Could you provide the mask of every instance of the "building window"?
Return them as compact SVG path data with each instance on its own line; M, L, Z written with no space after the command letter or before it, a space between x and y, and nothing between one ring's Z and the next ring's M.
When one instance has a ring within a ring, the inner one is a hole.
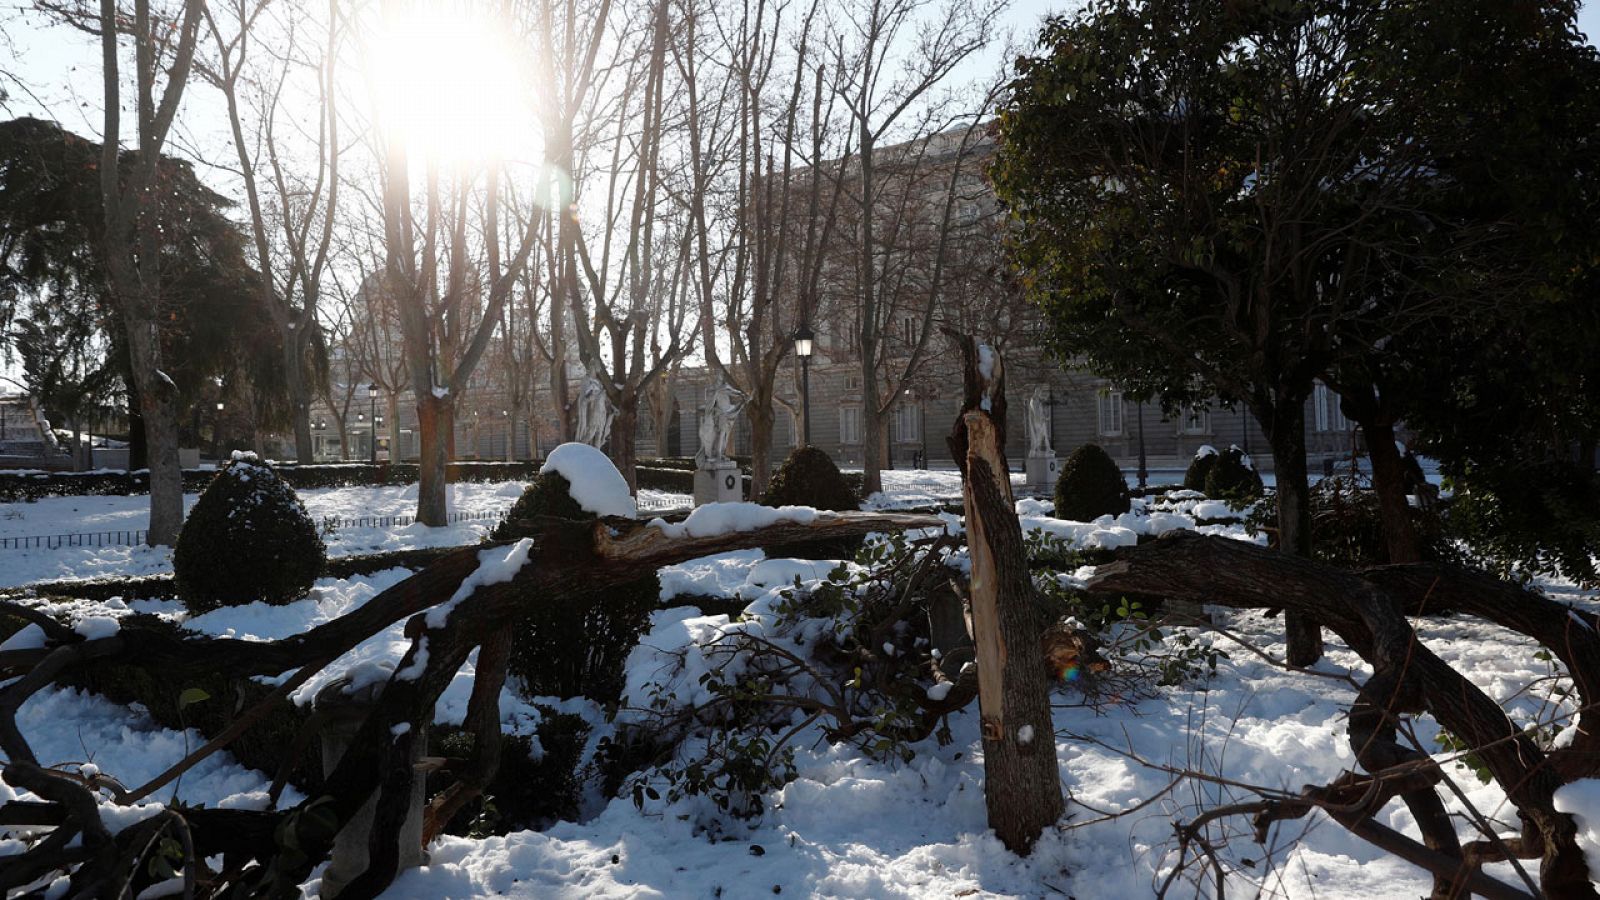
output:
M1210 434L1209 410L1203 407L1186 407L1180 425L1182 434L1196 435Z
M839 431L841 444L852 445L861 443L861 408L853 406L840 407L840 424Z
M1119 391L1110 390L1101 393L1098 398L1099 422L1099 434L1103 436L1120 436L1123 432L1123 394Z
M920 410L918 406L907 403L897 405L895 412L895 438L898 442L907 443L915 443L920 441L919 423L920 419Z
M907 346L914 346L917 342L919 330L918 327L919 323L916 317L907 316L902 318L902 336L904 341Z
M1349 430L1348 423L1340 408L1338 395L1325 384L1319 382L1314 386L1313 401L1313 409L1316 432L1344 432Z

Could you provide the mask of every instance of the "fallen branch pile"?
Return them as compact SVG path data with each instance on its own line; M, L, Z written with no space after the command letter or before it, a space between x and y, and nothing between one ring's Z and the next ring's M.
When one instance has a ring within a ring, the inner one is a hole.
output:
M1597 617L1487 575L1431 564L1392 565L1352 572L1234 540L1178 532L1122 553L1117 560L1098 569L1087 590L1098 595L1159 597L1248 609L1286 609L1329 626L1374 669L1350 711L1349 742L1365 774L1348 773L1330 785L1307 787L1299 797L1277 798L1224 811L1253 814L1260 838L1273 823L1319 810L1364 839L1433 873L1435 897L1529 896L1481 873L1483 863L1513 859L1539 859L1542 891L1550 897L1597 897L1571 816L1555 810L1553 794L1568 781L1600 775L1600 622ZM1573 741L1545 752L1510 720L1498 704L1421 642L1407 617L1451 612L1472 615L1533 639L1560 661L1574 681L1580 712ZM1427 713L1474 751L1519 813L1522 833L1462 843L1435 787L1446 779L1433 758L1397 740L1401 716ZM1423 835L1421 843L1380 824L1374 817L1394 797L1408 805Z
M0 805L0 825L51 828L23 854L11 856L0 870L0 886L10 895L54 872L71 873L70 895L120 897L148 881L147 863L164 837L180 842L185 896L295 897L314 867L328 857L336 835L375 796L367 867L339 896L375 897L394 879L400 864L397 841L412 795L416 742L424 740L437 700L474 649L482 647L466 721L483 749L458 776L458 784L436 795L426 815L431 830L488 784L498 763L499 697L505 677L505 637L534 604L560 601L564 595L625 584L661 567L715 553L774 544L943 525L931 516L820 512L811 522L785 521L752 530L701 536L668 533L636 521L604 519L588 523L555 520L515 523L529 538L527 561L509 581L478 586L453 601L458 589L487 560L508 555L510 541L457 550L345 615L299 635L267 643L177 634L130 620L113 636L89 640L36 609L17 603L0 603L0 611L37 624L47 634L47 647L0 652L0 742L6 782L39 798ZM273 704L361 642L404 619L411 646L319 794L290 809L278 811L202 810L171 806L115 834L100 820L98 792L106 789L118 804L138 803L240 734ZM128 790L108 779L44 767L15 723L17 711L36 692L81 667L112 662L146 668L176 683L196 671L240 677L292 674L272 696L239 715L232 727L149 784ZM203 860L222 855L221 872L204 868Z

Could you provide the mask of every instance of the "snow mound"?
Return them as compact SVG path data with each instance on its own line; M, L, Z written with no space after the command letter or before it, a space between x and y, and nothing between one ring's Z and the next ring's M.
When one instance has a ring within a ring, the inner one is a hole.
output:
M649 522L669 537L680 538L690 537L697 538L754 530L786 521L805 524L815 521L818 511L812 507L786 506L774 508L751 502L706 503L698 507L681 523L668 523L660 517Z
M1600 885L1600 779L1591 778L1577 780L1557 790L1553 798L1555 807L1558 811L1571 814L1578 828L1577 841L1585 853L1591 880Z
M636 517L637 507L624 478L609 458L598 449L587 444L568 442L552 450L540 470L541 474L552 472L562 475L570 484L570 495L585 510L601 516Z

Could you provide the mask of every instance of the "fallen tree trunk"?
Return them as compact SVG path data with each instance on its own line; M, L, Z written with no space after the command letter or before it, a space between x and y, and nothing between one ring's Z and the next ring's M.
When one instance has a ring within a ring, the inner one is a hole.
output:
M943 528L935 517L868 513L816 513L746 530L709 533L624 520L538 522L537 536L458 550L343 616L300 635L269 642L179 636L130 621L114 636L89 641L52 622L45 630L53 646L0 659L0 677L17 678L0 690L0 748L7 760L3 777L51 804L49 813L28 807L27 816L61 815L55 832L13 860L0 881L8 890L30 882L22 874L70 869L74 891L92 893L140 863L100 825L95 795L79 776L42 767L15 723L15 713L28 698L66 672L99 661L139 665L172 677L199 670L236 675L276 675L308 665L321 666L403 618L411 646L318 796L284 812L234 812L227 819L252 835L274 835L243 858L237 846L227 868L232 877L211 885L208 892L237 896L294 897L314 866L325 859L339 830L376 794L367 871L349 883L340 897L374 897L395 878L398 862L394 837L406 815L411 793L413 746L432 718L436 701L475 647L496 643L536 602L550 602L565 594L623 584L664 566L710 554L782 542L926 527ZM475 764L462 791L469 793L493 776L494 755L487 751ZM486 566L501 574L514 554L526 554L507 580L481 585L471 577ZM494 719L486 681L473 720ZM490 664L480 674L491 680L504 679L504 666ZM28 607L4 603L4 611L39 619ZM180 813L160 826L191 831ZM0 817L10 814L11 804L0 806Z
M1291 609L1328 626L1375 669L1351 709L1350 740L1358 761L1375 778L1307 790L1305 796L1323 806L1350 801L1352 784L1371 796L1360 817L1332 816L1358 834L1384 800L1399 795L1416 815L1428 847L1417 847L1416 861L1422 865L1423 850L1461 860L1461 873L1472 872L1483 861L1504 857L1503 846L1520 857L1541 859L1541 888L1552 897L1597 897L1571 817L1554 809L1553 793L1569 780L1600 774L1600 624L1596 616L1480 574L1436 565L1397 565L1352 572L1234 540L1180 532L1120 553L1117 560L1099 568L1086 587L1095 595L1163 597L1249 609ZM1448 609L1478 617L1537 640L1568 667L1579 694L1578 736L1570 745L1547 753L1516 727L1494 701L1420 642L1406 616L1441 612ZM1521 836L1486 840L1461 847L1433 787L1444 778L1431 758L1396 741L1399 715L1428 712L1478 756L1522 816ZM1464 881L1436 873L1435 896L1458 896ZM1404 779L1381 777L1398 769L1411 773Z

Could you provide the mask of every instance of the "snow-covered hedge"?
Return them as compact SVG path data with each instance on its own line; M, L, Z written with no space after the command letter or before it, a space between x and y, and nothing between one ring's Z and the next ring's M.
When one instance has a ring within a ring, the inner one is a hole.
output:
M257 460L254 454L236 454L232 462L219 472L197 501L183 527L173 556L177 592L192 613L258 601L282 605L305 595L326 563L326 549L313 521L291 487L282 481L270 466Z

